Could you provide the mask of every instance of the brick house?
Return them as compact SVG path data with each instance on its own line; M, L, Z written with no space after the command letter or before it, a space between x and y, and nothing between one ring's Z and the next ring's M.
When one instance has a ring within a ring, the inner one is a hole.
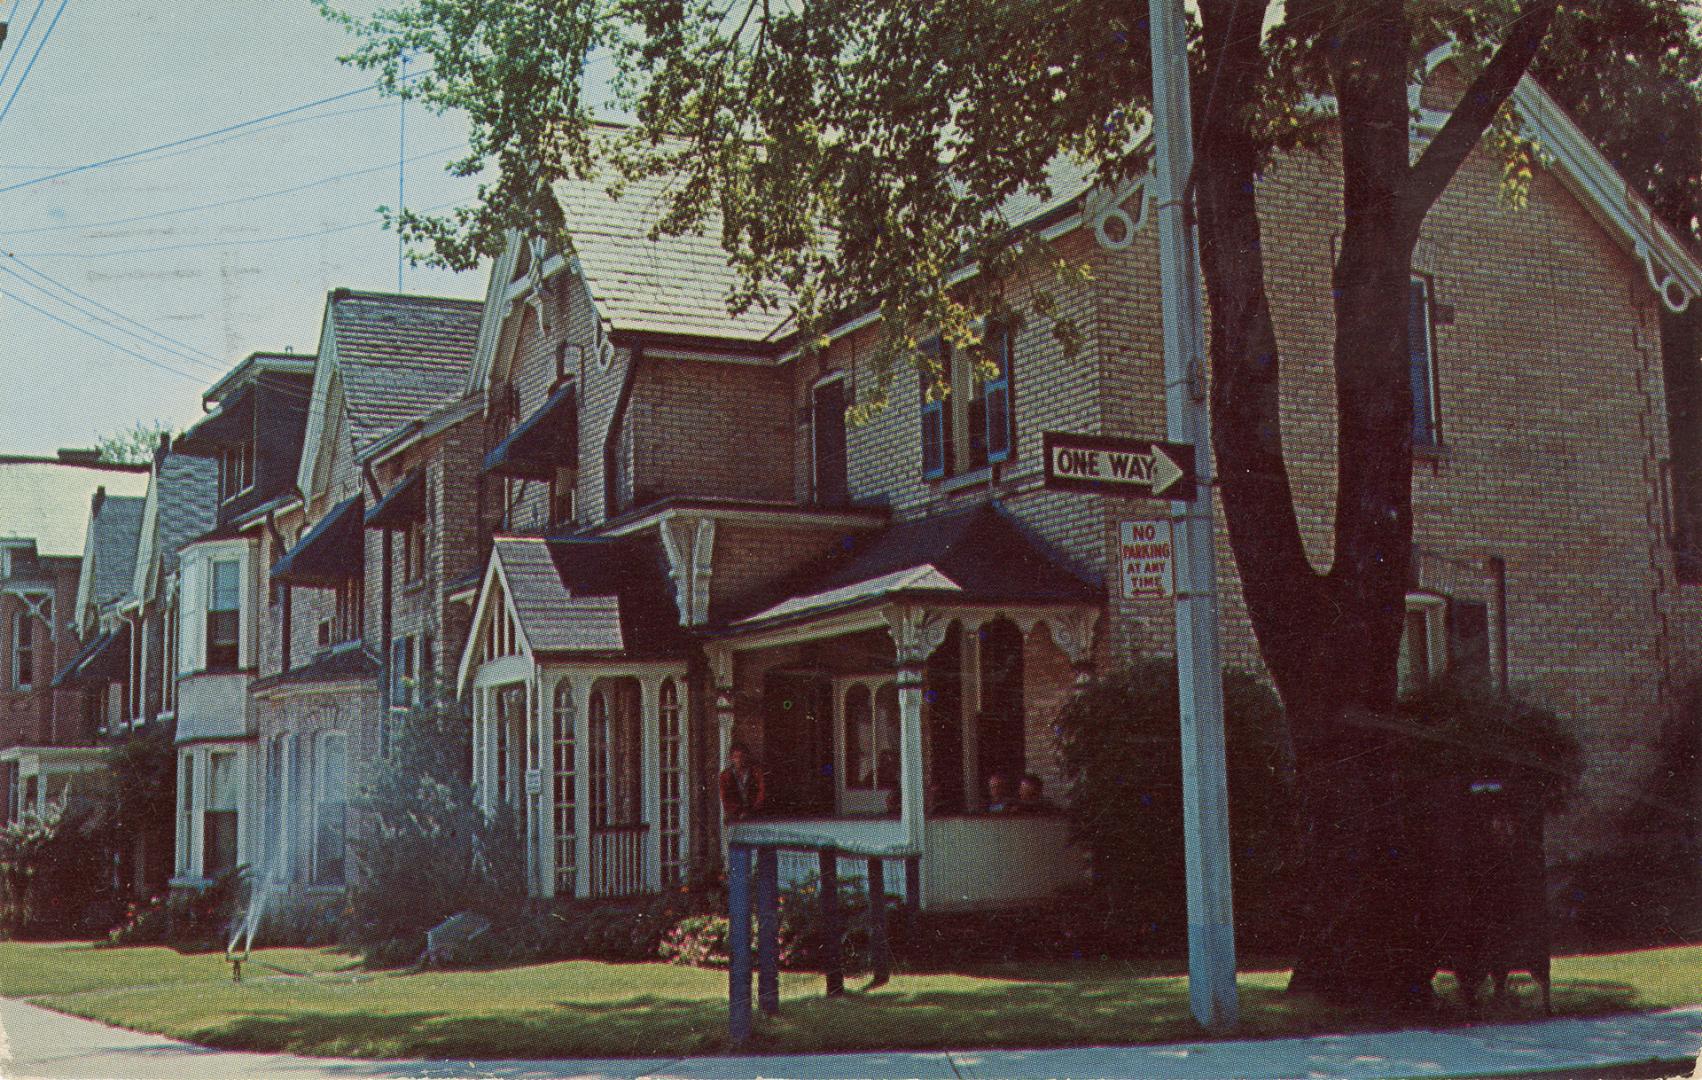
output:
M462 406L481 305L470 301L339 290L328 296L293 498L278 508L262 542L260 590L269 596L257 676L249 689L257 742L250 802L263 831L253 858L269 904L340 892L352 871L346 850L353 790L385 745L388 711L408 705L435 667L438 644L464 632L465 616L451 610L446 587L471 566L479 551L475 533L461 534L462 519L473 520L475 474L462 425L473 413Z
M216 524L178 548L175 741L178 749L175 887L202 888L220 875L255 860L263 834L249 804L256 728L248 690L260 666L265 631L264 556L277 512L292 503L314 370L314 358L285 353L252 353L202 395L211 412L176 440L177 453L217 463Z
M62 796L75 776L103 770L98 726L85 711L82 693L75 686L54 685L55 675L75 660L89 641L79 634L77 617L91 506L111 502L114 510L143 494L148 480L145 469L105 464L92 452L62 451L58 458L0 457L0 802L6 821L43 809L49 800ZM134 557L134 529L129 556Z
M803 351L779 315L724 311L732 274L711 238L649 239L656 189L637 183L616 203L592 183L558 189L572 250L559 255L517 238L493 270L470 391L481 397L495 444L484 467L504 485L503 511L457 681L473 702L475 780L488 807L508 803L526 822L533 893L600 897L667 886L719 847L714 776L735 738L760 751L768 776L771 818L734 827L748 840L784 833L831 840L845 849L919 855L924 907L1004 903L1049 891L1080 869L1056 820L979 815L992 771L1060 779L1050 720L1081 679L1173 642L1169 601L1123 598L1117 553L1120 522L1165 516L1163 505L1047 488L1043 477L1042 432L1158 437L1164 430L1156 244L1140 182L1106 193L1061 169L1050 201L1012 204L1012 226L1039 231L1092 276L1057 299L1082 336L1078 353L1067 357L1046 318L987 337L995 377L943 356L953 393L940 400L898 375L890 406L865 425L847 428L843 410L875 386L872 314L845 319L823 350ZM1416 565L1401 660L1406 685L1457 664L1556 706L1585 746L1584 799L1555 832L1555 853L1602 846L1654 763L1657 734L1702 668L1702 614L1690 530L1697 478L1671 464L1695 439L1697 362L1660 329L1702 293L1702 265L1654 216L1552 101L1529 79L1516 92L1521 115L1551 156L1521 209L1502 203L1498 162L1475 154L1427 218L1412 280ZM1340 184L1326 155L1281 159L1260 184L1271 289L1284 356L1283 431L1309 554L1327 561L1335 447L1331 369L1330 277ZM1259 670L1231 553L1219 539L1226 662ZM1416 106L1415 140L1431 136L1458 82L1440 57Z

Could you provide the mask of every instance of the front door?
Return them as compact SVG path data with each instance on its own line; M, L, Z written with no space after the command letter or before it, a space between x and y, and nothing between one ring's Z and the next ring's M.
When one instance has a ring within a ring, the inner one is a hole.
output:
M763 764L766 774L766 813L775 816L797 817L832 816L834 808L834 772L830 684L825 676L815 672L773 671L766 676L764 689Z

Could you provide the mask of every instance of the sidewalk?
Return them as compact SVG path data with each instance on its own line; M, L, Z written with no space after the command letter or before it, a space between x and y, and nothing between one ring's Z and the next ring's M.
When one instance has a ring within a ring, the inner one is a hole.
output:
M0 999L0 1076L8 1080L376 1080L555 1080L559 1078L679 1078L683 1080L759 1077L908 1077L971 1080L1056 1077L1223 1078L1484 1076L1566 1070L1572 1075L1649 1061L1685 1062L1670 1074L1689 1074L1702 1047L1702 1006L1656 1013L1486 1026L1257 1041L999 1051L556 1061L360 1061L218 1051L70 1017L10 999Z

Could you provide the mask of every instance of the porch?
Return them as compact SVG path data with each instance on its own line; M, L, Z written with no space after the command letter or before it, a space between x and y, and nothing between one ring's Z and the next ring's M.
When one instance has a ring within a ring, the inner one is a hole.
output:
M726 826L724 839L735 846L777 850L782 884L817 874L816 851L844 852L843 874L862 874L858 864L871 857L902 860L915 869L890 881L887 888L932 911L1014 906L1046 898L1086 877L1086 858L1070 844L1066 818L1055 812L1012 813L1007 805L990 806L989 781L1001 776L1005 796L1013 796L1022 777L1061 786L1049 719L1091 673L1093 633L1103 605L1099 593L1051 561L1004 514L989 506L939 519L895 525L808 590L733 623L709 645L722 761L735 740L760 753L767 799L758 817Z

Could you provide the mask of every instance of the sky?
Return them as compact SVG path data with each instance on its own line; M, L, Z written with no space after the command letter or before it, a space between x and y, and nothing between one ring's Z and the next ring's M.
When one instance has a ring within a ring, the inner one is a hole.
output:
M157 420L184 427L202 414L201 391L254 350L315 351L326 293L336 287L397 291L398 238L384 227L376 208L398 204L398 163L405 155L405 204L423 210L469 200L475 181L446 176L442 165L463 152L466 124L407 105L404 155L402 105L369 89L371 77L337 61L353 41L305 0L0 0L0 16L12 29L0 52L0 419L0 454L49 454ZM485 273L404 268L402 292L481 299ZM351 95L210 138L193 138L351 91ZM59 172L186 139L175 148L54 177Z

